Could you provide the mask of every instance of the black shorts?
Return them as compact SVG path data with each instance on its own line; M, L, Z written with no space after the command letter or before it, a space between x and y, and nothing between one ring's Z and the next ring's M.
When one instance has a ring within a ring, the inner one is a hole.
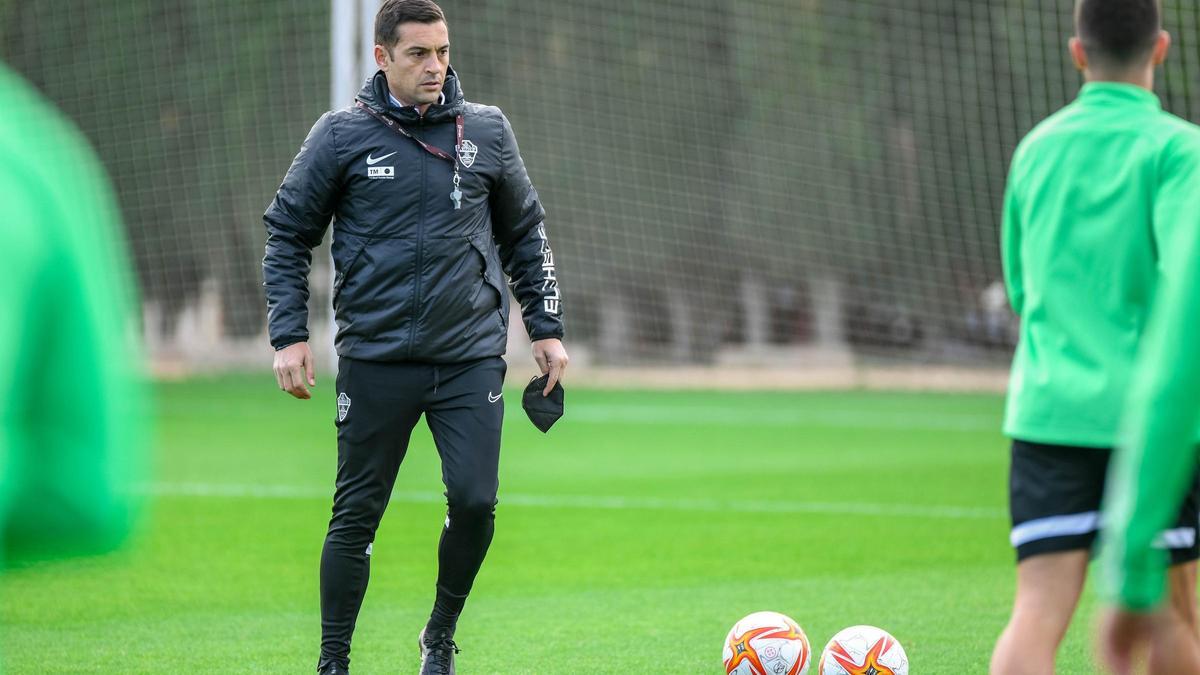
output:
M1111 450L1104 449L1038 444L1014 439L1012 446L1012 460L1010 474L1010 511L1012 522L1010 541L1016 550L1018 561L1034 555L1092 548L1100 527L1100 509ZM1156 546L1169 549L1172 565L1200 559L1197 529L1200 525L1200 477L1193 475L1191 486L1180 508L1178 519L1172 528L1162 532Z

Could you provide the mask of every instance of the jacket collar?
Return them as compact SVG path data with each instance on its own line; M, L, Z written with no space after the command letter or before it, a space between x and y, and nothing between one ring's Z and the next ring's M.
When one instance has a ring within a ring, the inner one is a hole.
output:
M378 71L366 80L363 87L356 96L357 100L378 112L387 114L403 124L415 124L419 122L432 123L442 122L453 118L462 112L465 100L457 74L452 67L448 68L442 91L443 97L442 102L431 104L422 118L414 107L399 108L390 103L386 77L382 70Z
M1109 105L1118 104L1131 104L1162 109L1161 101L1156 94L1133 84L1104 81L1094 81L1084 84L1080 91L1079 100L1086 103L1101 102Z

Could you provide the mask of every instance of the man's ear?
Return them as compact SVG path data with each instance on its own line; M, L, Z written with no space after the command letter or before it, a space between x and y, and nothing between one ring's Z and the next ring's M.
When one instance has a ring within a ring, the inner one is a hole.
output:
M1152 64L1156 67L1161 66L1165 61L1168 55L1172 42L1171 36L1167 31L1163 30L1159 34L1156 40L1152 57Z
M1088 59L1086 51L1082 42L1079 37L1071 37L1068 44L1070 53L1077 69L1082 72L1086 70L1088 66Z
M377 66L381 69L385 69L391 58L389 51L385 46L378 44L374 45L374 55Z

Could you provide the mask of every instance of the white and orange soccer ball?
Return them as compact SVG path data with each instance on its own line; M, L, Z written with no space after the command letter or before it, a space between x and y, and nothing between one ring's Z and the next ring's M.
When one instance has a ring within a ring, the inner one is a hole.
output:
M909 675L908 659L900 643L886 631L873 626L860 625L847 628L837 633L824 648L818 667L818 675Z
M751 614L738 621L727 634L723 649L723 658L727 675L804 675L808 672L812 657L810 645L805 634L795 621L782 614L764 611Z

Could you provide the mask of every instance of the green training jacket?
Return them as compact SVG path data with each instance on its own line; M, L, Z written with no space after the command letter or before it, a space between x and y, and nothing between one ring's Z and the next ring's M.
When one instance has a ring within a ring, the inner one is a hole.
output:
M1157 188L1150 215L1157 235L1157 288L1150 322L1140 348L1125 412L1118 452L1114 458L1104 501L1105 532L1101 551L1101 590L1107 600L1130 609L1146 610L1157 606L1164 597L1167 556L1157 545L1160 532L1174 521L1196 464L1194 432L1200 422L1200 128L1172 119L1154 127L1157 152L1154 163Z
M1020 337L1013 361L1003 429L1009 437L1040 443L1100 447L1116 446L1122 413L1134 371L1134 365L1165 256L1186 243L1200 206L1177 192L1189 190L1200 196L1200 181L1185 186L1177 175L1199 160L1198 128L1163 111L1156 95L1132 84L1086 83L1075 101L1043 122L1024 139L1014 154L1004 206L1002 250L1006 283L1013 309L1021 319Z
M27 84L0 63L0 481L0 565L22 559L81 553L111 548L127 533L135 507L130 484L142 478L146 400L135 349L135 299L116 205L105 174L83 137Z

